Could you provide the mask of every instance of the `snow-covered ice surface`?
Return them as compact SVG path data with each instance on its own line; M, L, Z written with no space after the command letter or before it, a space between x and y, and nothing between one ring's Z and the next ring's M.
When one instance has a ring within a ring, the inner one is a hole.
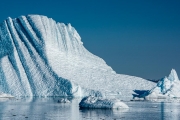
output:
M171 71L171 72L168 77L165 77L160 80L157 84L157 86L148 91L142 92L142 94L136 95L134 96L141 98L150 99L148 100L155 99L165 99L176 98L180 98L180 81L176 72L173 68Z
M65 25L64 23L57 23L52 19L45 16L35 15L29 15L25 16L21 16L15 19L8 18L0 24L0 91L6 93L10 94L14 96L82 96L90 95L99 96L106 96L117 95L121 97L130 98L132 97L133 90L145 90L150 89L155 86L155 83L146 80L141 78L127 75L116 74L111 67L106 64L104 60L94 55L84 48L81 38L75 29L69 24Z
M104 109L102 108L107 109L105 108L113 109L128 108L129 108L126 104L117 99L105 99L92 96L87 96L89 97L84 97L79 104L80 108L99 108Z

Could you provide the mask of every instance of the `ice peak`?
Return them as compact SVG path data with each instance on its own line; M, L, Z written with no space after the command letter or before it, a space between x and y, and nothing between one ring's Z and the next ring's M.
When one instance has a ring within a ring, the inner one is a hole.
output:
M168 79L172 81L179 80L178 76L175 70L176 69L172 69L168 77Z
M72 27L71 24L71 23L69 23L67 24L70 29Z

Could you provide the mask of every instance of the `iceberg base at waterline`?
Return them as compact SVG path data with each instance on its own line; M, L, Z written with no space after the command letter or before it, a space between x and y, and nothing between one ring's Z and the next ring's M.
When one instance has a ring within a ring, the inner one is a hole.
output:
M15 97L9 94L3 93L1 91L0 95L0 99L3 98L13 98Z
M118 109L127 108L125 109L129 108L126 104L117 99L105 99L92 96L86 96L88 97L84 97L79 104L80 108L85 108L100 109Z
M0 102L9 100L14 98L15 97L9 94L6 94L1 92L0 95Z

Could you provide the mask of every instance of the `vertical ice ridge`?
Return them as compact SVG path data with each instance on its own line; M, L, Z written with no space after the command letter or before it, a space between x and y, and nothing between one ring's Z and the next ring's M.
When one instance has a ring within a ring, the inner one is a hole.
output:
M43 79L42 77L42 81L46 84L46 88L48 88L48 86L53 86L50 84L54 83L55 85L54 81L56 81L53 79L56 79L52 77L48 77L47 79L47 75L49 76L53 76L51 71L50 67L45 67L47 66L43 60L43 58L42 60L36 51L35 51L31 44L27 44L29 43L26 37L23 37L24 32L22 32L21 33L22 27L20 31L20 28L17 28L17 31L19 31L21 36L22 36L22 39L28 49L29 52L31 57L34 62L34 65L35 63L38 71L39 69L41 76L42 74ZM52 82L48 82L47 84L47 82L49 78L52 78L49 80L52 80ZM51 89L46 89L49 90ZM50 94L45 94L48 95ZM42 68L43 66L43 70Z
M31 90L29 86L29 83L25 82L27 83L25 85L24 82L27 81L27 75L25 74L24 69L22 65L22 61L21 63L20 61L17 50L12 40L13 40L10 32L8 28L7 21L5 21L5 27L6 25L5 29L6 27L7 33L8 35L10 40L11 40L13 48L14 48L14 51L12 55L11 53L10 57L11 56L13 55L14 59L14 60L16 63L16 65L19 69L15 71L18 72L18 77L20 74L20 81L22 82L21 85L23 86L21 86L24 91L25 94L23 95L32 96L32 94Z
M13 19L15 20L12 20L13 24L13 27L16 33L16 40L15 42L17 43L18 47L19 48L21 49L23 56L24 54L23 59L25 55L26 58L25 58L27 62L28 63L24 63L27 65L27 67L29 67L29 70L30 71L28 75L31 74L32 78L30 79L33 79L33 76L37 76L39 73L37 72L36 74L32 74L35 73L36 69L36 63L34 64L33 62L34 58L29 57L30 54L27 47L24 42L20 41L24 39L22 35L21 35L19 31L20 29L18 26L18 24L17 19ZM37 87L34 87L35 91L34 89L35 93L35 95L37 95L36 90ZM32 82L34 86L36 86L38 85L34 85L34 81ZM31 66L30 68L29 65L30 66L31 64ZM24 52L25 51L27 52Z
M66 51L65 50L64 48L65 48L63 44L62 37L62 36L58 28L58 23L56 26L55 24L55 29L57 37L56 36L56 41L58 45L57 44L58 49L62 52Z
M74 41L73 40L70 36L70 34L68 30L68 28L65 24L64 28L65 34L65 38L67 42L68 52L70 54L74 54L75 52L75 50L73 44Z
M45 62L47 62L45 54L44 54L43 50L44 52L44 43L42 37L43 36L38 35L35 30L36 28L32 25L31 21L32 22L31 20L26 18L25 16L20 16L22 17L19 17L20 22L24 29L27 33L29 40L28 38L29 42L33 45L31 46L34 46L38 54L40 54L41 57L45 60L46 60Z
M58 77L57 76L51 69L50 66L47 67L50 69L50 73L54 74L52 75L56 77L54 78L58 81L68 81ZM65 87L68 87L68 85L72 84L70 83L69 81L67 86L66 85L64 85L62 86L61 84L60 89L64 88L65 90L65 92L66 90L68 94L72 94L71 93L69 90L66 89L71 89L71 87L67 88ZM42 17L45 19L47 17ZM36 25L33 26L36 27ZM43 21L42 19L41 21ZM46 38L45 36L44 38ZM33 20L32 19L32 21L33 21ZM41 23L40 22L40 24L41 24ZM49 27L49 26L48 25L48 27ZM48 29L47 28L47 30L48 30ZM51 86L51 85L50 84L50 86ZM69 92L68 93L68 91L69 91Z
M22 87L23 85L22 85L22 80L20 75L20 73L15 59L14 52L11 53L11 54L8 55L8 58L11 64L12 64L14 70L14 69L17 76L20 84L20 86L19 87L22 88L23 90L22 90L23 92L25 91L24 87ZM5 28L6 29L6 28ZM7 31L8 31L8 30ZM7 32L8 33L8 32ZM12 46L13 46L13 45ZM24 93L23 94L24 94Z
M25 89L22 84L22 80L20 75L20 71L19 70L15 59L14 54L10 55L9 54L8 58L17 76L19 81L17 82L20 83L20 86L18 86L24 90L21 91L25 92ZM24 92L23 94L25 94Z
M30 39L28 35L25 31L23 33L23 27L19 24L14 25L16 26L18 32L22 38L22 40L24 43L32 59L32 60L34 63L37 69L37 70L42 71L42 70L39 65L38 58L42 60L40 61L43 61L40 57L37 51L35 50L34 49L28 40ZM34 54L37 53L37 55Z
M13 26L14 26L11 18L8 18L6 22L7 22L8 28L10 32L12 39L13 42L17 51L19 57L23 67L27 76L29 83L31 87L30 86L32 93L32 94L36 94L34 92L34 88L35 88L33 83L31 74L30 73L28 65L27 67L27 62L24 55L23 54L17 41L17 39L18 39L16 34L17 34Z
M21 21L22 25L23 28L20 30L18 31L20 32L22 36L24 36L23 39L22 39L26 45L27 48L30 53L31 58L33 58L32 61L33 59L35 66L36 64L37 69L40 73L41 76L42 74L42 80L44 84L46 87L47 88L49 87L47 86L52 86L52 84L56 84L54 82L54 78L52 74L51 70L47 63L47 61L45 57L42 57L45 55L43 51L42 51L40 55L39 52L34 49L34 46L32 44L31 45L29 41L32 37L33 40L33 33L35 31L31 30L31 27L28 22L24 22L24 20L28 20L24 17L24 19L21 19L23 17L20 17ZM45 89L47 93L46 95L52 94L51 93L51 92L53 88L49 89ZM24 28L26 29L24 30L29 32L25 35L25 37L23 34L27 32L22 32L20 31ZM53 82L48 82L50 80ZM38 39L37 37L35 38L34 39ZM29 37L27 36L31 36L31 38ZM44 48L44 46L41 47Z
M14 95L15 93L17 96L21 96L23 93L23 88L22 90L21 85L18 81L18 78L16 72L13 68L11 63L10 62L8 58L8 56L5 56L2 60L2 68L4 72L6 78L5 78L8 85L10 89L9 88L9 93Z
M29 49L32 49L26 46L25 49L26 53L28 53L26 57L29 62L28 61L28 66L31 66L30 71L31 75L32 73L32 78L33 82L35 85L35 90L36 94L33 94L36 96L41 95L46 96L44 95L48 95L47 92L47 82L45 78L45 74L43 73L42 72L40 68L40 66L35 56L34 57L34 52L33 54L32 50ZM19 36L23 37L20 39L22 40L26 40L26 38L21 30L19 31L18 29L20 28L17 28L17 31L21 32L19 34ZM41 90L44 89L44 90L42 94ZM46 69L42 70L45 71L45 70ZM39 80L38 81L38 82L35 81ZM21 41L20 42L21 44Z
M72 54L73 54L73 51L72 42L69 36L68 31L66 26L64 26L65 36L65 38L67 45L68 50L67 53Z
M72 48L74 53L77 55L81 55L81 50L82 50L84 49L80 49L82 44L81 40L79 39L81 39L80 36L78 36L77 32L75 30L70 24L70 23L66 26L68 34L68 35L71 41L72 47L74 48ZM82 53L83 55L83 52Z
M56 77L55 78L58 82L62 82L61 83L60 85L62 85L57 88L63 89L61 90L68 92L65 94L71 95L71 92L69 90L72 88L68 86L70 85L71 87L71 83L68 81L58 77L53 71L52 71L50 66L47 67L50 69L50 73L54 74L52 75ZM64 84L63 82L67 82L69 84ZM58 95L60 94L58 93L57 93ZM50 27L49 25L48 27ZM59 89L58 91L60 91ZM50 86L51 86L51 85L50 84Z
M33 49L32 47L31 49ZM50 73L51 73L51 72L50 71Z
M36 70L40 72L40 75L42 75L41 78L42 76L42 81L44 84L45 85L46 84L47 85L45 74L41 71L44 71L41 69L41 65L40 67L39 64L38 59L36 56L38 56L38 55L35 56L33 50L33 47L30 47L27 42L28 41L27 38L28 38L28 34L25 33L27 32L23 32L23 28L19 26L22 26L19 24L15 24L15 26L17 30L17 32L20 34L18 35L22 37L21 41L22 39L29 53L31 58L32 58L32 61L35 66Z
M65 38L65 34L63 29L64 25L65 24L62 24L58 23L58 29L61 35L63 46L65 51L67 51L68 50L67 45Z
M25 94L21 96L32 96L33 93L32 92L31 87L29 82L28 77L24 69L22 62L21 62L18 54L16 48L15 48L14 52L14 56L17 64L18 70L19 71L22 84L22 88L24 89ZM13 45L14 47L16 46L14 45Z
M0 58L1 58L9 54L11 54L11 53L13 50L12 44L10 39L9 38L8 34L6 30L6 23L4 20L4 22L0 24Z
M56 22L52 20L51 25L51 31L52 35L51 39L52 37L51 41L52 43L55 47L55 48L61 52L65 52L67 49L67 47L64 42L63 39L62 35L58 28L58 24L56 24Z
M23 87L25 91L24 90L25 94L23 95L28 96L32 96L32 92L30 86L27 76L27 74L25 74L25 71L23 67L22 62L21 62L16 48L13 42L12 41L12 37L10 32L8 28L7 22L5 20L5 26L7 27L5 27L7 31L8 36L9 38L7 39L10 39L12 43L12 45L14 49L14 53L13 54L15 58L17 65L19 69L18 68L21 78L21 79L23 86L21 87Z
M0 59L0 90L5 93L9 93L9 87L6 81L6 78L4 72L2 68L2 59Z
M7 81L3 68L4 65L2 64L3 60L5 57L5 55L6 57L9 53L10 55L13 50L11 44L8 43L12 43L11 42L8 37L8 35L5 28L6 28L6 23L4 20L4 22L0 24L0 88L2 92L4 92L9 93L10 89L9 88L9 84L8 86Z
M40 47L42 50L43 45L43 41L42 41L40 36L39 38L36 32L35 32L33 28L30 24L30 23L26 17L24 16L22 16L17 19L15 20L19 21L26 31L31 39L32 39L32 43L36 46L34 47Z
M15 62L13 51L15 50L12 50L12 52L8 54L8 58L7 58L9 62L8 64L10 64L8 65L12 67L8 68L11 70L8 70L13 72L11 73L15 76L12 77L14 77L14 81L13 81L10 83L9 84L7 79L6 81L9 85L9 87L12 87L15 83L16 85L15 89L16 88L20 90L18 91L21 91L21 94L24 94L24 90L22 86L21 81L20 74L17 67L16 60ZM9 32L8 31L6 22L4 22L5 28L4 26L4 31L5 31L7 36L8 36ZM5 37L8 38L5 40L9 41L7 40L11 41L11 37ZM13 47L12 43L11 42L11 47ZM14 91L12 92L17 92L18 90Z
M38 37L36 38L40 39L38 41L41 46L44 46L44 42L45 36L44 37L45 32L44 34L45 30L45 28L42 21L42 17L40 16L32 16L28 15L26 16L22 16L19 18L23 18L24 22L28 24L29 26L30 24L30 31L36 36ZM36 19L36 21L35 23L33 19ZM39 24L36 24L37 23Z

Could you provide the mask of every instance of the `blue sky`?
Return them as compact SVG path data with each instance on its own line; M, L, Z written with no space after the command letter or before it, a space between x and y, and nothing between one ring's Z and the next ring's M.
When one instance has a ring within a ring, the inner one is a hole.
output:
M117 73L132 75L152 79L157 79L169 74L169 73L172 68L176 69L177 73L180 75L180 36L180 0L174 0L171 1L167 0L95 0L71 0L65 1L57 0L45 1L35 0L25 1L23 0L13 1L8 0L1 3L0 12L1 10L0 18L0 22L9 17L15 18L21 15L34 14L46 15L59 22L70 23L74 26L80 35L85 46L89 51L105 60L107 64L111 66Z

